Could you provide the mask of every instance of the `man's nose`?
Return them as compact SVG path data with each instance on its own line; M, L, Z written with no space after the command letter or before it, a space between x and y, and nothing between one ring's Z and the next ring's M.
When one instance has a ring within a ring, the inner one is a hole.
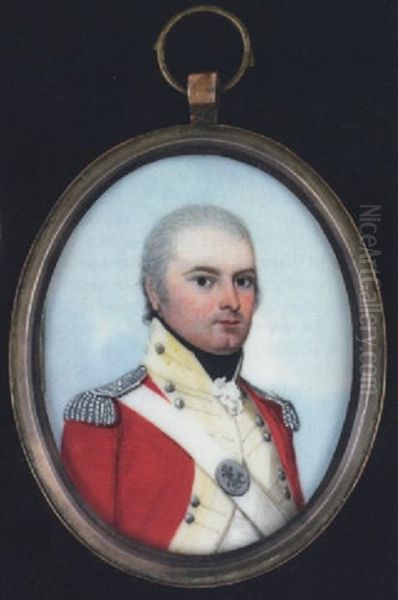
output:
M237 289L233 281L225 281L221 286L220 292L219 305L221 309L225 309L229 308L230 310L235 311L239 310L240 306L240 301Z

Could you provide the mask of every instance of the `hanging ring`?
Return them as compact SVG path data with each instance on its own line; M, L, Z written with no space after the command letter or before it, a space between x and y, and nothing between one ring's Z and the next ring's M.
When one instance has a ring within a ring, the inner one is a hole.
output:
M168 83L175 89L181 93L186 94L187 90L170 72L166 60L166 39L172 28L182 19L193 14L205 12L220 15L230 22L239 33L241 37L243 45L243 53L241 62L237 70L230 80L221 87L220 92L222 93L227 91L234 87L242 77L248 67L254 66L254 61L249 34L245 26L237 16L230 12L219 7L211 5L198 5L179 12L168 21L160 33L156 41L154 46L160 71Z

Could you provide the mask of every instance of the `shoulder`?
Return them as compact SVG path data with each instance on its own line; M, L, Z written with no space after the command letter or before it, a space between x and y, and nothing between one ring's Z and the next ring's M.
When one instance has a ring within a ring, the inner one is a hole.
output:
M272 410L279 412L284 425L287 429L296 432L300 429L300 421L296 410L292 402L271 391L265 391L253 385L242 379L243 385L254 393L260 401L265 402Z
M66 406L64 412L64 417L65 421L75 421L102 427L111 427L117 424L119 415L115 400L123 395L140 386L147 375L147 371L145 365L141 365L108 384L88 390L75 396Z

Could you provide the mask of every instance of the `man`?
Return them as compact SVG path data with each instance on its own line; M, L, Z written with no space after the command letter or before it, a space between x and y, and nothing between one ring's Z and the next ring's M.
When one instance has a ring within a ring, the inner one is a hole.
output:
M206 554L231 550L254 542L275 532L297 513L303 505L291 434L299 425L291 402L255 389L239 375L243 355L242 348L249 333L259 294L253 245L247 229L238 218L220 207L194 205L180 208L163 218L151 231L144 246L142 265L142 284L147 303L147 318L150 322L149 344L142 365L110 385L80 394L66 408L62 455L68 473L84 500L105 520L127 535L153 546L176 552Z

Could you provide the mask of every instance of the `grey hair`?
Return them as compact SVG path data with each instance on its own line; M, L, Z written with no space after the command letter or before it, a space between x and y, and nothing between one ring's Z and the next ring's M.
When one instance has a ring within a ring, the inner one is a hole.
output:
M248 244L254 253L254 246L248 230L240 218L223 208L211 205L184 205L161 218L150 231L145 240L143 248L141 266L141 284L145 298L146 304L144 319L148 321L154 312L145 288L146 281L150 280L161 302L167 302L167 294L164 283L164 275L173 251L173 245L178 233L189 228L196 229L204 227L215 228L228 233Z

